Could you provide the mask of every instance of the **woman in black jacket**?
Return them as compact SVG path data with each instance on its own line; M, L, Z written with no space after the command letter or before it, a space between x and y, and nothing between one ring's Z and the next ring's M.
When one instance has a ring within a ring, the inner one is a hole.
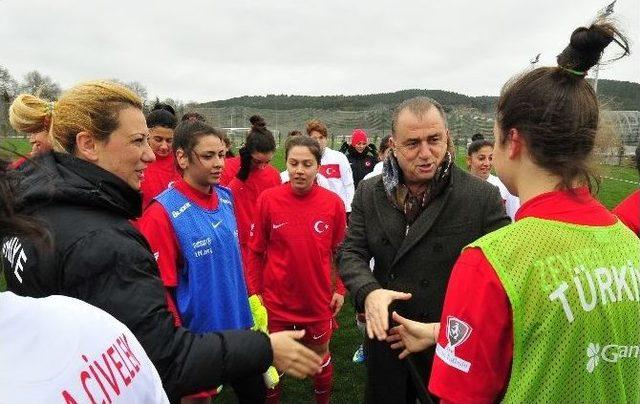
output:
M8 288L18 294L37 297L59 294L81 299L108 312L132 330L158 370L170 400L178 401L182 396L263 373L271 363L297 377L304 377L319 372L321 359L295 341L304 334L293 332L266 335L250 331L234 331L196 335L174 325L172 316L167 309L163 287L158 277L157 265L145 239L128 221L140 215L141 197L138 191L145 167L155 159L147 141L147 130L140 99L127 88L110 82L88 82L70 89L55 103L48 103L36 97L27 95L18 97L9 109L12 126L40 118L44 110L50 123L49 136L56 151L42 156L24 167L19 212L34 216L48 227L54 243L52 251L38 250L29 238L20 237L16 254L2 254Z
M351 143L350 145L344 142L341 148L341 152L345 153L349 161L353 173L354 187L357 188L358 184L366 175L372 171L376 163L378 162L376 149L374 144L369 144L366 131L362 129L355 129L352 134Z

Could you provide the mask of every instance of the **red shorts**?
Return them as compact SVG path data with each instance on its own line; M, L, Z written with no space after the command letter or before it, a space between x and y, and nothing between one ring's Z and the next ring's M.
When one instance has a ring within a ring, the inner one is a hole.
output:
M270 333L282 331L297 330L306 330L304 337L300 341L303 343L313 345L321 345L326 343L330 340L334 330L338 330L338 324L333 317L329 320L307 323L295 323L284 321L273 320L269 319L268 324L268 328Z

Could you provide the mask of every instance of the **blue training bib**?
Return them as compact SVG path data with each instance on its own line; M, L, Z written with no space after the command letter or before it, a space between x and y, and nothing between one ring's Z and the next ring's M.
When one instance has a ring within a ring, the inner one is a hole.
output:
M234 215L231 192L226 188L214 186L219 202L218 208L212 211L204 209L188 199L175 188L167 189L156 198L166 211L171 221L182 253L183 265L179 271L176 292L176 304L184 326L194 332L200 333L233 329L249 329L253 324L243 272L236 220Z

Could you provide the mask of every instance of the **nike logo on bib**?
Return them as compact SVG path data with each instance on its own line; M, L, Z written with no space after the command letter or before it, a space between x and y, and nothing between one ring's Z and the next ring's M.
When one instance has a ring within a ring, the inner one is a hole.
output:
M216 223L212 224L213 228L217 228L220 224L222 224L223 221L221 220Z
M278 229L285 225L286 224L288 223L286 222L282 222L284 223L274 224L272 225L273 229Z

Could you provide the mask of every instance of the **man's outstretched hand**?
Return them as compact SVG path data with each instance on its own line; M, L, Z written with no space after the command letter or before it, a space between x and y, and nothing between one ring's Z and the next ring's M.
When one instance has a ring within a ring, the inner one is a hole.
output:
M384 289L376 289L368 294L365 300L365 312L367 333L370 339L376 338L380 341L387 339L387 331L389 328L389 313L388 309L390 304L395 300L408 300L413 296L409 293L407 293Z

